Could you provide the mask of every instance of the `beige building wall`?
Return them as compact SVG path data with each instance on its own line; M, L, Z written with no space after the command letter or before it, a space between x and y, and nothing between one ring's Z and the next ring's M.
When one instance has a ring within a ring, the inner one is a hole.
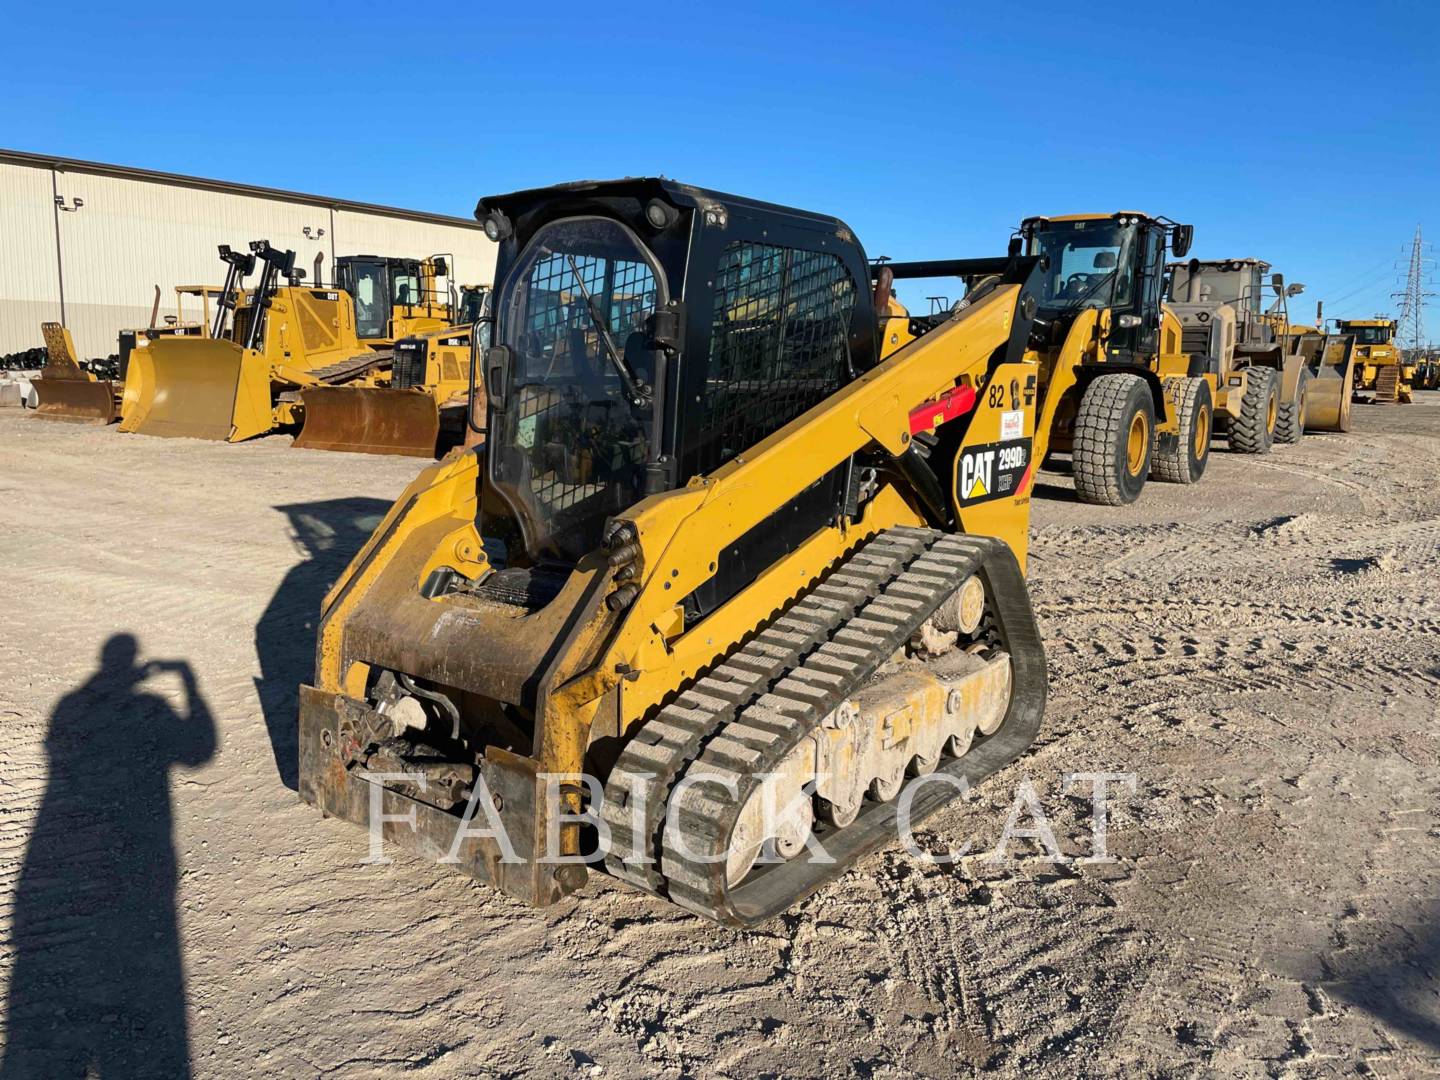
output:
M0 354L40 345L40 323L60 318L59 281L57 272L52 183L49 171L0 162L0 238L4 238L0 254Z
M120 328L148 326L157 284L161 290L160 319L176 315L175 285L222 283L225 269L216 249L222 242L242 251L256 238L296 252L296 266L312 281L316 254L323 256L322 277L331 283L336 255L369 254L418 257L439 252L454 254L456 283L490 283L496 250L476 225L415 218L336 200L323 203L304 197L162 175L89 171L83 163L15 164L0 160L0 227L8 245L0 260L0 355L41 344L40 321L60 318L63 287L64 317L82 357L103 357L115 351Z

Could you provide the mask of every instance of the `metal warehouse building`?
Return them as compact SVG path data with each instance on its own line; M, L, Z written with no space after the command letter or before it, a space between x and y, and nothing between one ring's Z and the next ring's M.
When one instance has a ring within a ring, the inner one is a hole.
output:
M70 328L81 357L102 357L116 351L118 330L149 325L155 287L161 287L160 315L175 314L174 285L221 284L225 272L216 250L221 243L243 251L256 238L297 252L296 265L313 278L316 255L323 255L324 279L329 282L336 257L361 253L412 258L441 253L453 255L452 280L457 284L491 284L496 250L473 220L233 183L0 149L0 355L41 345L41 321L60 321Z

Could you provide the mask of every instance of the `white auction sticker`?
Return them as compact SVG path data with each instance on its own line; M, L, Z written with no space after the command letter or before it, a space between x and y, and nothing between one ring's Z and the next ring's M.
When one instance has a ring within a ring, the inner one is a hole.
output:
M1009 440L1022 438L1024 434L1024 410L1002 412L1000 423L1000 440Z

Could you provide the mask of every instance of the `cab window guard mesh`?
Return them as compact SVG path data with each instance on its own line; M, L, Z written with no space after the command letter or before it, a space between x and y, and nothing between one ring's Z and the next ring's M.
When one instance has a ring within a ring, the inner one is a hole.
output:
M696 472L704 474L766 437L835 392L846 380L848 368L848 334L856 298L855 283L841 259L833 254L735 240L722 250L715 278L710 354L697 441Z

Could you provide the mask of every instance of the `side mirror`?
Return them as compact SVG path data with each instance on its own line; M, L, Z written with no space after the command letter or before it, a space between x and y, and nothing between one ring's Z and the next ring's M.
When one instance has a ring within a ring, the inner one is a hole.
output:
M1194 229L1193 225L1176 225L1171 242L1171 249L1175 258L1180 259L1185 257L1192 245Z
M1014 259L1020 256L1023 250L1023 238L1017 235L1011 237L1009 241L1007 253L1010 259Z
M437 256L433 262L433 270L436 276L448 276L448 265L446 259L442 256Z
M1284 279L1282 274L1276 273L1271 276L1271 287L1278 296L1284 292L1285 284Z
M495 345L484 350L484 380L486 393L490 406L499 411L505 410L511 360L511 350L505 345ZM481 335L476 334L473 340L478 341Z

